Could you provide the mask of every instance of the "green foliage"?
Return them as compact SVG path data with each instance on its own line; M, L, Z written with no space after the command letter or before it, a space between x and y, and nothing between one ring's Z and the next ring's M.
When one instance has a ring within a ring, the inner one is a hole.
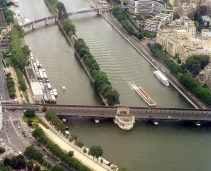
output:
M35 166L33 170L34 171L40 171L40 169L41 171L40 166L36 165Z
M26 64L26 57L24 53L22 48L21 47L20 41L20 37L24 35L24 33L20 27L19 25L15 24L10 33L11 42L10 43L10 47L9 45L11 54L11 60L14 66L15 66L21 69L25 69L24 68Z
M16 73L18 80L19 86L20 84L20 88L23 92L24 91L26 90L26 86L25 81L23 77L23 75L20 69L19 68L15 68Z
M26 109L25 113L24 111L24 116L31 118L35 116L35 109L28 108L30 109Z
M84 146L83 142L78 139L75 140L75 145L81 148Z
M25 56L28 56L30 54L30 50L28 45L24 45L26 46L22 47L23 53L24 51Z
M5 158L3 162L5 166L9 166L14 169L20 169L25 167L26 165L25 159L23 155L19 155L17 156L12 156L12 158L8 159L10 158Z
M15 96L15 90L14 85L15 85L14 81L12 77L11 78L9 74L5 77L7 77L6 80L7 85L9 93L10 98L13 98L14 100Z
M33 121L30 119L29 118L27 122L28 126L32 126Z
M58 130L63 133L65 132L65 126L61 120L59 119L54 111L47 111L45 115L46 120L48 120L50 124L51 124L55 126L56 130Z
M42 109L42 112L47 112L47 107L44 106Z
M205 69L204 68L209 62L210 56L208 55L193 55L193 56L187 59L186 62L186 67L193 75L197 75L201 69Z
M51 153L57 157L66 164L70 167L74 169L74 170L81 171L91 171L91 169L90 169L86 166L81 163L80 162L80 161L72 157L71 157L56 144L47 137L41 128L40 129L39 127L35 129L32 134L36 140L46 146L46 147ZM31 156L31 153L30 155L29 152L27 154ZM51 169L57 171L59 170Z
M8 24L10 23L14 23L13 12L9 9L6 7L6 2L4 1L0 1L1 6L3 7L3 11L5 19Z
M88 154L93 156L97 158L97 159L103 155L103 150L101 146L91 146L91 148L89 150Z
M187 16L192 20L193 20L196 27L196 30L200 32L201 32L202 29L206 28L206 27L203 22L203 20L201 14L200 14L196 11L195 11L191 13Z
M61 20L68 18L68 13L67 15L66 9L63 3L62 2L58 2L57 5L58 15L58 19Z
M74 46L77 52L84 61L85 63L89 68L91 74L93 78L94 82L95 89L105 98L106 98L109 105L112 105L119 104L119 96L118 92L114 89L112 88L111 84L108 80L107 76L104 72L100 71L100 68L93 56L91 54L88 47L85 43L83 39L78 39L77 41L76 39Z
M69 18L64 18L61 22L61 24L66 33L70 36L75 33L76 29L75 31L75 26L71 21Z
M184 65L179 65L173 62L166 53L162 51L162 46L159 44L156 43L152 45L148 45L149 48L150 46L150 51L158 58L163 61L173 74L175 74L177 78L183 86L190 90L196 97L200 98L203 102L209 106L211 106L211 90L208 88L203 86L199 81L195 79L186 72ZM193 66L188 64L188 67L186 64L186 67L190 68L199 67L196 65L201 64L201 67L206 65L208 59L209 59L207 55L196 55L192 57L191 61L193 64ZM196 60L200 61L196 63Z

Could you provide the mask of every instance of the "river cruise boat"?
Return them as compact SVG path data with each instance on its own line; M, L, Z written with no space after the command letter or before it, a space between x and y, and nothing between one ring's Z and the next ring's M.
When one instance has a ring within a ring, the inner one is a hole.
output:
M167 78L161 71L157 70L153 72L154 74L164 85L169 86L169 80Z
M156 106L156 104L146 92L140 87L135 87L135 91L140 95L149 106Z

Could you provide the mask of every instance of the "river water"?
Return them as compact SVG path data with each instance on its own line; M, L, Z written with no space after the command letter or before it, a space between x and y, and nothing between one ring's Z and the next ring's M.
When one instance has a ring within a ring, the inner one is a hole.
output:
M104 157L108 160L120 166L124 166L134 171L149 171L153 170L164 171L174 170L177 171L210 170L210 150L209 145L211 141L209 134L211 130L211 126L196 127L194 124L161 122L159 126L155 126L150 123L140 121L136 123L132 131L126 132L122 130L111 121L104 121L99 124L95 124L89 120L73 119L68 122L71 133L77 134L87 147L98 144L102 146L104 150ZM143 100L131 89L131 85L142 86L157 104L158 107L179 107L190 108L191 106L172 86L166 87L152 74L153 68L102 18L94 13L86 13L73 16L71 18L76 26L78 36L84 39L100 66L101 70L105 71L114 88L120 93L120 102L125 105L132 106L147 106ZM74 52L63 36L59 28L53 22L47 26L42 23L36 25L36 29L27 28L26 42L28 43L32 50L34 57L39 59L45 69L53 87L57 89L58 93L57 104L99 105L100 101L93 89L91 82L75 56ZM21 15L29 17L30 21L52 15L43 0L19 0L20 6L18 9ZM62 0L66 7L68 12L71 12L81 8L90 8L85 0ZM66 85L67 91L61 91L61 85Z

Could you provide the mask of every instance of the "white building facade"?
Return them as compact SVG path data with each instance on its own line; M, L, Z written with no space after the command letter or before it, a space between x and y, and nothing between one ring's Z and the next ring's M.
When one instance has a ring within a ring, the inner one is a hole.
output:
M209 49L209 41L205 42L205 40L203 40L195 38L196 34L196 29L193 21L192 21L186 17L184 17L179 20L177 20L171 24L169 24L167 28L158 31L157 34L156 39L156 43L157 43L161 44L166 51L173 57L177 54L179 55L179 59L180 59L182 63L185 63L187 58L188 58L193 55L197 55L202 54L211 55L211 49Z
M201 32L201 36L207 38L211 38L211 30L207 29L202 29ZM210 44L210 46L211 46L211 45Z

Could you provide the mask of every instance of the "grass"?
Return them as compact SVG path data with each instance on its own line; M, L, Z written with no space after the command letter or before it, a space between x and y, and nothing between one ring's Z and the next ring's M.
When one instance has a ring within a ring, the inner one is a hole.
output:
M36 127L36 126L40 121L40 120L36 114L35 116L31 118L24 116L23 119L25 123L27 123L29 119L33 121L32 126L32 127Z
M23 95L26 101L29 102L28 96L26 92L27 91L22 91L23 93Z
M12 62L10 57L5 57L4 61L5 60L7 66L12 66Z

